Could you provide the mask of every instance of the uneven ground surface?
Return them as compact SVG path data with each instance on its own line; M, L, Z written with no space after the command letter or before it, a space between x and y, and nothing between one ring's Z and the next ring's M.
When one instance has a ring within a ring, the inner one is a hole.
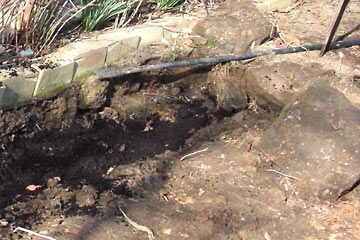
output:
M254 92L245 99L245 107L241 103L241 95L231 107L228 101L219 102L221 91L214 91L211 74L223 72L221 67L206 67L182 69L132 76L101 82L92 78L83 86L76 85L56 98L32 103L24 107L1 113L0 223L0 238L5 239L41 239L19 231L13 232L16 227L24 227L57 239L151 239L152 235L134 223L150 228L157 239L232 239L360 239L360 196L356 189L338 201L327 201L316 196L299 194L299 186L303 176L282 175L274 171L274 159L269 159L258 147L264 133L279 116L281 109L271 107L271 101L260 102L261 92ZM285 61L300 64L287 66L286 72L296 71L300 65L314 70L303 75L310 79L322 76L354 105L358 107L357 69L360 69L358 46L329 53L321 59L316 52L260 58L243 66L228 64L230 69L255 69L265 63L271 66ZM277 25L280 36L290 35L304 43L323 41L337 7L336 1L304 2L291 10L263 15ZM204 55L206 51L217 52L212 44L194 36L174 36L168 46L151 46L121 62L125 65L155 63L167 59ZM357 2L352 2L339 33L344 34L358 27L360 9ZM265 49L277 46L279 38L275 38L256 48ZM132 221L124 217L122 210Z

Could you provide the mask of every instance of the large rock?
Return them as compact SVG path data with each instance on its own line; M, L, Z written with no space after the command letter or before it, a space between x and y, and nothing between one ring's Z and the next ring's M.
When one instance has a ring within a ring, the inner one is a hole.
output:
M279 117L264 134L259 144L259 148L274 162L274 168L284 173L302 179L293 183L298 186L301 196L317 196L323 199L334 200L346 189L350 188L360 177L360 137L360 110L351 103L342 93L331 87L323 80L316 79L308 84L299 96L291 101L282 111Z
M254 101L260 106L266 108L270 108L274 110L281 110L291 99L295 95L302 89L309 79L320 78L322 79L332 77L334 75L324 70L318 65L311 65L305 66L295 63L286 61L278 62L256 61L251 64L244 75L245 80L247 84L247 93L252 101Z
M210 84L210 89L209 87L210 94L214 96L216 100L217 107L226 111L236 111L244 109L248 106L246 93L245 89L245 85L242 77L245 71L245 68L239 65L235 66L237 63L228 63L226 64L217 66L210 72L208 76L208 80Z
M79 101L79 108L82 109L97 109L101 107L105 102L106 100L107 88L109 84L109 82L103 81L101 81L94 77L91 77L83 83L80 88L78 97Z
M193 31L197 34L217 43L228 52L247 52L254 41L256 45L258 45L270 37L272 26L257 9L253 4L248 1L246 2L239 0L229 0L217 9L211 12L210 17L201 21L195 26Z

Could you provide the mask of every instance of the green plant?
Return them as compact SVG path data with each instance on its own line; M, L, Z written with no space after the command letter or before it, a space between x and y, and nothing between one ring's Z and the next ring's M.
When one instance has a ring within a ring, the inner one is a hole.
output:
M160 11L170 12L171 11L178 11L184 8L185 0L156 0L157 6L158 7Z
M212 49L216 48L217 44L216 40L207 39L205 43L197 43L195 47L199 52L199 53L204 54L206 55Z
M127 2L119 0L96 0L92 5L82 11L81 15L81 19L83 23L85 31L92 31L100 28L107 24L110 21L118 17L122 14L126 12L133 4L133 2ZM80 2L84 5L88 4L91 0L83 0Z

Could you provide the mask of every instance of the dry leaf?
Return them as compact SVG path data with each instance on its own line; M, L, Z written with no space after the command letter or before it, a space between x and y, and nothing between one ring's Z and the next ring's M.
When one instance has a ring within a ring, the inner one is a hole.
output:
M185 39L184 42L184 44L190 46L191 47L195 46L194 40L192 39Z
M124 144L122 144L119 150L122 152L124 152L126 149L126 145Z
M25 188L30 191L34 191L42 186L40 185L29 185Z
M110 167L107 172L106 174L109 175L114 169L114 167Z
M266 240L271 240L271 238L269 234L267 233L269 232L265 232L264 237Z
M278 38L274 40L274 44L276 48L284 48L284 44L285 45L283 41L279 38Z
M320 223L315 220L312 220L310 223L315 229L320 230L325 230L326 228Z
M199 196L200 196L204 193L206 192L201 188L199 190Z
M184 193L185 194L177 195L174 199L183 204L193 204L195 202L193 198L189 196L188 196Z
M281 36L283 41L288 45L295 46L300 46L301 43L299 39L292 35L288 34L282 34Z
M0 226L2 227L6 227L8 224L8 222L6 221L0 220Z
M169 235L170 235L172 230L170 227L169 229L165 229L163 232L164 234Z
M152 125L151 127L152 121L148 121L150 122L147 122L145 127L143 131L143 132L147 132L153 130L153 129Z

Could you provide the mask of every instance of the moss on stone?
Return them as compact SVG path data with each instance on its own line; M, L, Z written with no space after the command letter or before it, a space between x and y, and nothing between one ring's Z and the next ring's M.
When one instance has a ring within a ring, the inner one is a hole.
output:
M89 78L93 73L93 71L88 71L84 72L80 74L76 74L73 80L73 82L83 82Z
M66 83L58 85L51 89L46 91L42 91L38 94L37 94L36 98L49 98L55 96L60 93L67 89L71 84L72 83Z

